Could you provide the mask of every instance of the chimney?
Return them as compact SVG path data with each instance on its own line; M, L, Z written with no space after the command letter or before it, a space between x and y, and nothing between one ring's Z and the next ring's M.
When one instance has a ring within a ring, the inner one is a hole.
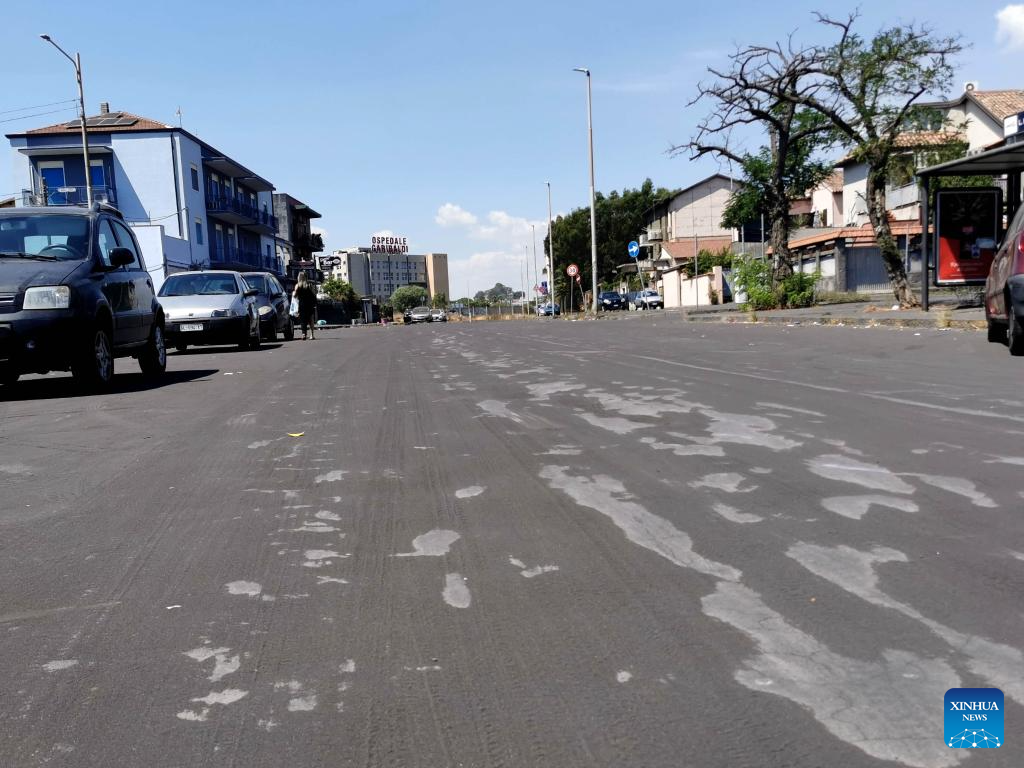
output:
M109 102L100 102L100 115L106 115L110 113L110 107Z

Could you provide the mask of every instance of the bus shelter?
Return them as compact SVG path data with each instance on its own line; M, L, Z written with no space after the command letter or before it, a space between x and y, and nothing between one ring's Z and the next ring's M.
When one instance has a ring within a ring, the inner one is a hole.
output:
M1021 206L1022 176L1024 169L1024 134L1018 134L1016 142L956 160L949 161L919 170L916 174L922 183L924 192L922 237L923 241L923 265L921 287L922 309L929 310L930 275L933 270L938 280L940 261L940 235L939 218L935 216L935 227L928 226L933 219L932 207L936 207L932 193L934 180L951 177L980 176L1005 177L1005 189L1000 192L1005 205L1007 223ZM1002 236L1002 211L996 217L995 241Z

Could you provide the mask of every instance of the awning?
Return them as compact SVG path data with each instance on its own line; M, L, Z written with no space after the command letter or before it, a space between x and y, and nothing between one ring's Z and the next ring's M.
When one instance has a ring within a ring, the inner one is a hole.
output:
M63 147L23 147L18 149L18 152L31 157L60 156L66 156L71 155L78 156L82 156L82 149L80 144L77 146L72 145ZM111 147L102 145L96 145L89 143L89 152L90 156L95 155L113 154Z
M918 171L916 175L921 178L963 175L997 175L1024 171L1024 140L1013 144L993 149L963 158L938 164Z
M243 182L245 186L255 191L273 191L274 187L270 182L257 175L238 163L224 156L216 157L203 157L203 163L216 172Z

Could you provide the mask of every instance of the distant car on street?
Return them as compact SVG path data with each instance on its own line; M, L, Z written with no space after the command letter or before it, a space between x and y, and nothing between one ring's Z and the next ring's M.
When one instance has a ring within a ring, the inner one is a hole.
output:
M536 314L539 316L560 316L560 309L558 305L552 305L550 302L545 304L541 304L536 307Z
M1024 205L1017 211L993 260L985 286L985 310L988 329L988 341L1008 344L1011 356L1024 356Z
M434 308L436 309L431 310L431 316L430 318L432 322L447 322L448 320L447 314L444 309Z
M598 306L600 310L607 311L616 311L625 309L625 303L623 298L617 291L606 291L598 293Z
M627 306L628 310L660 309L664 307L664 302L662 296L653 290L647 289L646 290L638 291L627 294Z
M431 322L431 308L426 306L419 306L414 308L413 308L409 314L409 322L414 324L418 323Z
M256 289L259 293L254 297L261 326L261 336L262 340L275 341L279 331L288 342L294 339L294 322L289 311L289 296L274 274L266 272L242 273L243 279L250 288Z
M212 271L185 272L169 275L161 287L158 297L166 317L165 330L168 345L174 347L180 352L193 345L237 344L240 349L258 349L261 343L260 323L255 301L258 291L248 286L239 273L228 271Z

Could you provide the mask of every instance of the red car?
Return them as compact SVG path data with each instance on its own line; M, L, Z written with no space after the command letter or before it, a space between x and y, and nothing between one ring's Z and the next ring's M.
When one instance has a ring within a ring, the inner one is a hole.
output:
M1008 344L1011 356L1024 356L1024 205L1017 211L995 256L985 286L985 307L989 341Z

